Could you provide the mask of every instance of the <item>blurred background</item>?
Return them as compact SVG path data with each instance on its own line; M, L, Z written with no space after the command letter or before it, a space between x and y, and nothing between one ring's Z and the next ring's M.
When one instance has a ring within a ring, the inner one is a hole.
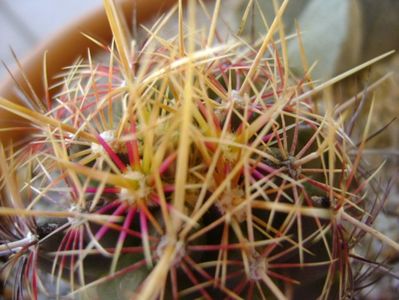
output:
M64 26L76 19L84 15L89 11L102 4L102 0L56 0L0 0L0 59L8 66L14 66L14 60L10 50L10 46L14 50L19 58L23 58L42 41L48 39ZM0 78L2 78L7 74L5 69L2 65L0 68Z
M399 0L385 0L381 1L371 0L296 0L290 2L284 18L287 34L295 31L294 25L297 20L302 30L307 55L318 61L318 65L313 74L315 78L324 79L387 51L399 49ZM48 39L64 26L83 16L89 11L102 4L102 0L33 0L0 0L0 59L9 66L13 66L14 60L10 50L11 46L19 58L23 58L42 41ZM258 35L264 32L264 27L257 11L262 10L270 23L274 15L272 0L257 0L258 4L253 4L255 27ZM252 0L231 0L223 2L231 17L231 10L236 10L237 22L248 4ZM6 68L0 67L0 78L4 77ZM291 56L295 56L296 48L291 46ZM294 67L294 58L290 58ZM211 3L215 0L205 1Z

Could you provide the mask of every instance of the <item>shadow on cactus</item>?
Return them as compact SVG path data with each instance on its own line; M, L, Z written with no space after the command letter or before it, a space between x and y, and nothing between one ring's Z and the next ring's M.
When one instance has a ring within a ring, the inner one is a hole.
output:
M351 266L355 250L365 232L397 249L399 245L370 227L383 203L384 195L373 182L379 169L369 174L363 169L362 154L369 132L367 126L360 143L356 144L344 131L345 108L337 116L330 105L323 106L315 100L315 94L328 88L337 78L316 87L310 81L297 78L289 72L281 43L272 38L279 25L287 0L280 9L267 36L251 47L237 38L213 46L216 38L215 23L219 12L217 3L210 29L195 29L193 1L188 6L189 19L186 31L168 40L158 35L171 13L153 26L144 45L131 44L122 33L112 1L104 1L115 39L111 46L103 46L107 63L97 61L91 57L72 66L60 82L61 89L47 111L26 109L1 98L0 106L31 121L38 130L20 150L1 155L3 195L0 254L7 259L3 268L7 276L6 287L16 280L14 298L60 297L107 299L223 299L335 299L355 296L359 276Z

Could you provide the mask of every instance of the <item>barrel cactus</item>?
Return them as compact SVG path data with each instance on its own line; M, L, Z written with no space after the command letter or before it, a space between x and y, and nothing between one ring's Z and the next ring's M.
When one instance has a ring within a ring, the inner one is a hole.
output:
M184 32L183 19L179 18L179 33L175 38L165 39L158 35L164 22L157 22L144 45L126 40L112 1L104 1L114 35L114 44L104 47L105 57L98 61L90 56L71 67L59 82L60 91L49 104L35 102L30 110L1 98L0 106L31 121L36 130L28 142L15 150L10 147L1 148L2 196L1 255L7 259L3 266L6 287L13 285L14 298L167 299L300 299L340 299L353 297L364 274L352 266L353 260L363 260L355 251L365 232L399 250L397 243L372 229L371 225L383 202L383 197L374 182L375 173L367 173L362 162L362 154L369 132L367 126L359 144L353 141L345 129L345 109L335 115L331 105L315 101L315 94L321 92L336 80L317 86L306 78L297 78L290 72L284 53L284 43L275 39L274 32L279 29L281 16L287 3L283 3L265 38L251 46L237 38L215 44L217 8L207 30L195 28L193 1L189 2L189 21Z

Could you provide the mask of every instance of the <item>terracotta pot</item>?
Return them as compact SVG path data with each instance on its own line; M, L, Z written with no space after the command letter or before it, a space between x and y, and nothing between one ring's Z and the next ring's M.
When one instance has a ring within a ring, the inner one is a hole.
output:
M27 59L23 60L23 69L29 81L37 95L41 98L45 98L45 90L43 84L43 55L47 50L47 75L50 87L54 82L54 77L63 67L71 65L76 58L87 54L87 48L90 48L93 54L101 49L81 34L83 32L105 43L109 43L113 37L106 17L105 10L101 7L66 27L57 33L51 38L40 45ZM128 24L132 21L134 6L137 12L137 22L143 22L154 16L158 15L174 4L177 0L120 0L116 2L119 4ZM17 103L22 103L16 93L16 85L13 79L10 77L5 79L0 85L0 96ZM12 126L27 126L29 123L4 110L0 110L0 128L4 128ZM0 132L0 140L4 142L10 139L16 140L29 134L29 130L22 129L11 132ZM26 89L27 87L23 80L23 76L19 70L14 70L14 77L22 87Z

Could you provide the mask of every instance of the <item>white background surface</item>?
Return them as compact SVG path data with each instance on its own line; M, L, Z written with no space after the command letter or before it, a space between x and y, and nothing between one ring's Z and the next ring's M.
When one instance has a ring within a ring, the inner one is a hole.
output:
M20 60L25 56L39 43L58 31L62 27L78 18L97 6L101 5L102 0L0 0L0 60L12 68L15 64L10 49L11 46L16 53ZM6 70L2 64L0 67L0 79L5 76Z

